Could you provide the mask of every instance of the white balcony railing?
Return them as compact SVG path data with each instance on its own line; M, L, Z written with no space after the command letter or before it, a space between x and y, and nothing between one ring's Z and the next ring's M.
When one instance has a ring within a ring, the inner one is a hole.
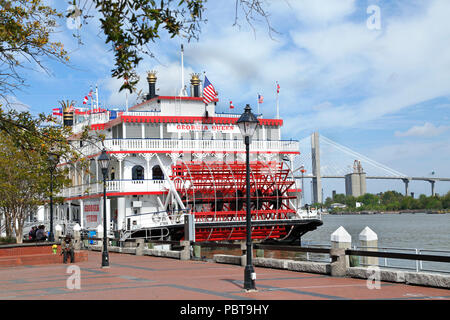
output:
M185 152L240 152L245 150L245 146L243 140L189 140L167 139L109 139L104 141L105 146L108 151L138 151L142 150L155 151L174 151L181 150ZM265 152L299 152L299 142L291 140L281 141L253 141L251 145L251 151L264 153Z
M72 127L72 131L73 133L77 133L82 131L83 127L88 126L95 124L100 124L107 123L109 120L109 112L105 112L101 113L94 113L87 117L87 120L79 123L74 124Z
M168 189L167 181L163 180L112 180L106 182L106 192L159 192L164 191ZM101 193L103 192L103 183L94 183L92 184L88 184L75 186L63 189L59 195L63 197L73 197L84 196Z

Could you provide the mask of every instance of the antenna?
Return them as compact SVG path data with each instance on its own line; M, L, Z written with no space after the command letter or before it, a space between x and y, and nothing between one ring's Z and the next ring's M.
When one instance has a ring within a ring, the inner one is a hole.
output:
M184 59L183 61L184 49L183 44L181 44L181 83L180 96L187 96L187 93L186 88L184 84Z
M98 91L97 83L96 85L96 107L98 110L99 106Z

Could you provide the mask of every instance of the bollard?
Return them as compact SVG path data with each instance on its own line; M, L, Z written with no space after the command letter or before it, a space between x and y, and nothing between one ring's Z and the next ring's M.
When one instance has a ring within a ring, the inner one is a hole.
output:
M74 246L74 250L81 250L81 228L79 224L77 224L73 227L74 237L74 243L73 241Z
M331 276L338 277L342 277L346 275L348 265L345 252L346 248L331 248L330 251L331 263L330 267L331 271Z
M61 243L62 233L62 226L58 224L58 225L55 226L55 237L54 235L55 242L60 243Z
M135 254L138 256L142 256L144 252L144 247L145 243L144 239L137 239L135 243L136 243L136 249Z
M341 225L337 230L332 233L331 238L331 247L333 248L350 249L351 247L351 236ZM348 256L345 257L345 262L347 267L350 265Z
M180 253L180 260L190 260L190 241L180 241L180 246L184 247L183 248Z
M97 238L103 239L103 227L100 223L100 225L98 225L97 230ZM103 247L103 241L101 240L97 240L97 246L101 246L102 249ZM103 249L102 250L103 252Z
M372 251L378 251L378 238L376 233L367 226L366 226L359 235L360 246L363 247L373 247L371 248L363 248L363 250ZM369 257L363 256L362 259L362 264L365 265L378 266L378 257Z

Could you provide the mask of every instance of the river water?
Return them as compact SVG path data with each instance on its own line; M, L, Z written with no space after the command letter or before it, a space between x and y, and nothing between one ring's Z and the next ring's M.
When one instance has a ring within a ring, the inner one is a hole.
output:
M323 244L329 246L331 234L342 225L352 237L352 245L359 245L358 235L367 226L373 230L378 236L378 247L423 249L448 251L447 253L439 252L420 251L424 254L450 255L450 214L402 213L404 214L379 214L357 215L322 215L323 225L303 236L302 241L302 246ZM271 251L265 250L264 257L272 258L281 258L299 260L306 260L306 253ZM420 264L410 260L388 259L379 258L379 263L382 267L386 262L388 266L415 269ZM421 270L450 272L450 263L421 262ZM211 250L202 250L202 255L209 259L214 254L221 253L239 255L241 250L219 249ZM308 258L317 261L330 259L328 255L314 255L310 254ZM383 251L409 253L416 253L414 250L410 251L387 249Z
M417 248L441 250L450 250L450 214L403 213L405 214L381 214L359 215L322 215L323 224L314 231L305 234L302 240L303 242L330 243L330 237L333 232L342 225L352 237L352 243L358 245L358 237L360 232L367 226L373 230L378 236L378 246L383 247Z

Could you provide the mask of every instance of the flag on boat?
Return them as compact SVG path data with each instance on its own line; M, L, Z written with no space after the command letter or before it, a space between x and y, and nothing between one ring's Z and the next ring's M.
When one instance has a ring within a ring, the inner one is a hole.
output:
M92 89L91 89L88 95L90 97L92 97L93 91Z
M88 96L85 96L83 102L83 104L87 104L88 100Z
M263 96L258 94L258 102L259 104L263 103L263 98L264 100Z
M216 96L216 92L213 86L209 81L207 77L205 76L204 86L203 93L203 102L206 104L208 104L215 100Z
M61 116L63 115L62 110L62 108L54 108L52 109L53 113L52 114L57 116Z
M230 102L230 109L234 109L234 106L231 100Z
M277 93L278 95L280 90L280 86L277 81Z

